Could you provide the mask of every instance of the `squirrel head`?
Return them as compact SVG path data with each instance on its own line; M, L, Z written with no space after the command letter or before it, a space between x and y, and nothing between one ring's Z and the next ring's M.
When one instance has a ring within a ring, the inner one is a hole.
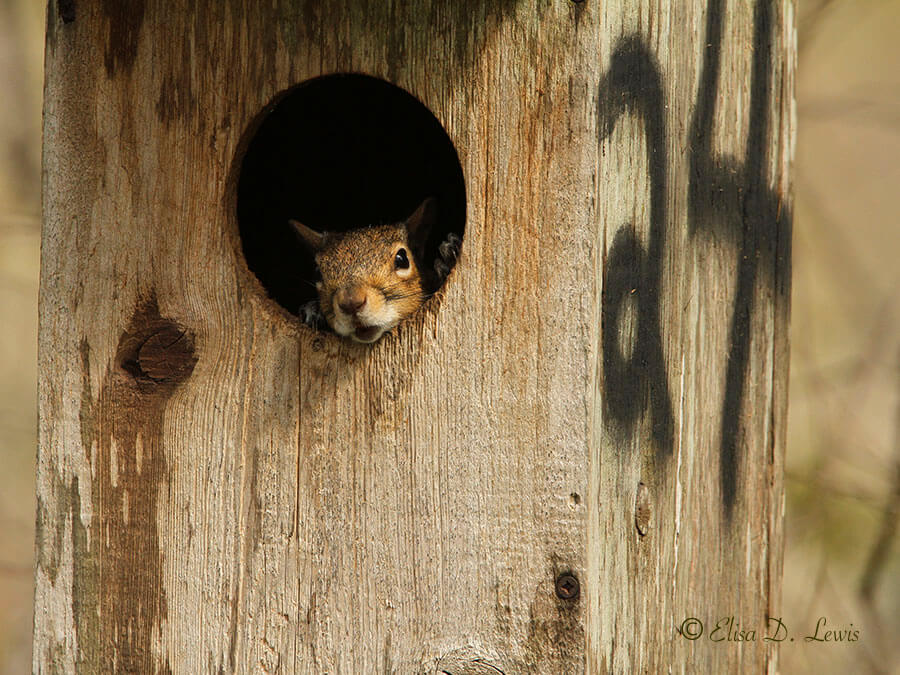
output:
M373 343L386 332L414 313L425 300L422 265L425 243L429 230L436 220L436 207L434 198L427 198L405 222L373 226L342 232L318 232L294 220L289 221L302 243L313 252L321 278L316 284L321 310L331 328L339 335L364 343Z

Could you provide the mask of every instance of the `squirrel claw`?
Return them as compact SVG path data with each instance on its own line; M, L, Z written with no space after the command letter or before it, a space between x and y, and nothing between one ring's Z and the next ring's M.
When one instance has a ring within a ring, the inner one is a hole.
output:
M312 328L317 328L322 318L318 301L313 300L303 304L299 307L298 315L302 323Z
M434 269L441 283L444 281L458 258L460 252L461 240L459 236L451 232L438 248L439 257L434 262Z

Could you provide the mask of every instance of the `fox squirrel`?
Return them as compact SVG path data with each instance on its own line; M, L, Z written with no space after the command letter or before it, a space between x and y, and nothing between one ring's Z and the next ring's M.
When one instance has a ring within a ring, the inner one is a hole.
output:
M436 200L429 196L405 221L384 225L378 225L342 232L318 232L295 220L289 220L301 242L313 252L321 279L315 284L320 298L301 305L299 313L301 320L312 327L317 327L323 317L335 333L361 343L373 343L399 323L414 314L423 303L443 282L459 255L461 238L452 232L438 248L438 255L430 269L425 259L425 244L431 229L437 222Z

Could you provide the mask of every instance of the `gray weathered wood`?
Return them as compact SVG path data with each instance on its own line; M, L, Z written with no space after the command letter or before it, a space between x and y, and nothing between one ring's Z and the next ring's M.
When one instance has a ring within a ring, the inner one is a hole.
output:
M767 615L778 615L781 576L782 468L787 353L794 36L792 1L624 2L519 1L130 3L52 1L48 18L40 346L40 426L34 672L627 672L757 672L776 669L776 643L762 641ZM469 201L463 256L444 289L414 320L370 348L315 334L270 301L241 258L234 209L235 155L247 126L279 92L312 76L348 70L380 76L412 92L437 115L460 153ZM756 642L710 641L709 629L730 615ZM581 579L580 598L558 600L553 580L567 570ZM691 642L677 631L689 616L702 620L708 633Z

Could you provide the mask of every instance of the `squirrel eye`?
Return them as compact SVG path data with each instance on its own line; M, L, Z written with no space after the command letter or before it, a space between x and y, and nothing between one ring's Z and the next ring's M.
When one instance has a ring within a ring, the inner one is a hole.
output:
M394 264L396 269L408 269L410 265L409 262L406 250L404 248L400 248L395 255Z

